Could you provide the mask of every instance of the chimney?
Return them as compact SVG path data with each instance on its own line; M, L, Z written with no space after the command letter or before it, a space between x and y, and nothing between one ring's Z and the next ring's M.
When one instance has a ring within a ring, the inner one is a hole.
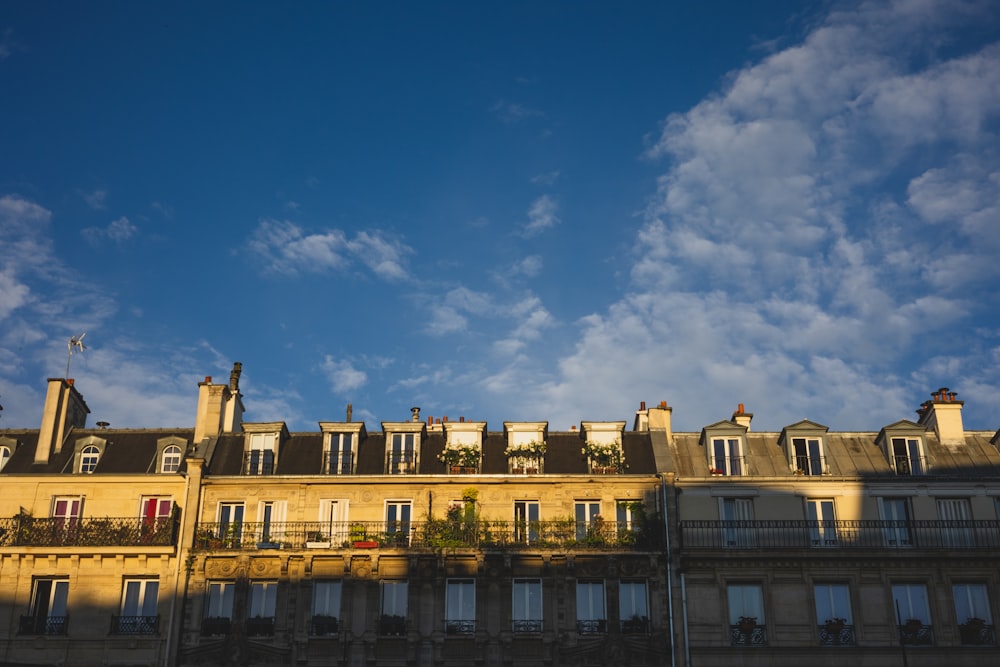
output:
M750 430L750 425L754 414L745 412L744 404L739 402L737 410L732 414L731 421L732 421L746 428L749 433Z
M68 429L85 427L86 415L90 412L82 396L75 388L73 379L49 378L34 463L39 464L47 464L51 454L59 454Z
M639 409L636 414L633 430L639 432L645 432L649 430L648 413L645 401L641 401Z
M415 422L421 422L420 415L420 407L411 407L412 421Z
M661 401L659 405L648 410L648 430L665 431L668 441L672 442L672 408L668 406L666 401Z
M194 442L199 443L206 438L214 437L223 432L232 432L241 424L244 410L238 385L242 365L236 361L228 385L214 384L211 376L206 376L204 382L199 383L199 392L194 437Z
M917 411L919 416L918 423L929 429L934 428L941 444L962 444L966 441L961 413L964 401L956 400L957 394L942 386L938 391L931 394L933 400L925 401Z
M351 423L352 421L352 417L353 411L351 402L347 404L346 415L346 422Z

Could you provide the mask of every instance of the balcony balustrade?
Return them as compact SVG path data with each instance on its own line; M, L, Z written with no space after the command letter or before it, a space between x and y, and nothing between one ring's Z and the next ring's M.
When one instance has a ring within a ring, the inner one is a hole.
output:
M899 631L900 641L903 645L924 646L934 645L934 640L933 627L929 625L924 624L919 621L910 620L902 625L897 626Z
M352 452L333 452L325 451L323 455L322 473L332 475L351 475L354 469L354 457Z
M681 521L681 549L738 549L761 550L800 549L903 549L928 550L995 550L1000 548L1000 521L953 521L941 520L919 521L846 520L746 520L742 521Z
M730 626L730 637L732 646L751 647L761 647L769 645L765 625L754 625L739 623Z
M24 515L0 519L0 547L66 547L89 546L171 546L176 544L177 522L174 518L153 519L139 518L37 518Z
M662 531L656 522L639 531L635 525L608 521L578 522L574 520L532 521L453 521L441 519L428 521L392 522L252 522L220 524L216 522L198 524L193 547L197 550L232 550L289 549L314 548L401 548L410 549L473 548L487 550L583 549L660 551L665 548Z
M45 615L23 615L20 617L19 630L19 634L24 635L66 635L68 626L68 615L59 616Z
M539 619L523 620L518 620L516 619L512 621L512 632L515 634L537 634L543 632L543 620Z
M820 646L850 646L855 644L855 632L853 624L849 624L832 621L818 626L818 637Z
M462 619L458 620L451 619L445 621L445 626L446 634L451 635L475 635L476 625L475 620Z
M589 619L587 620L577 620L576 624L578 633L582 635L588 635L607 634L607 621L604 619Z
M112 616L110 632L111 635L156 635L159 631L159 615L155 616Z

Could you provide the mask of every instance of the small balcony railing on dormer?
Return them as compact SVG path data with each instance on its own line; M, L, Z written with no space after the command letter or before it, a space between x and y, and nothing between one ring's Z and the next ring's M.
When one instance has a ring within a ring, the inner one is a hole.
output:
M933 520L923 521L855 520L755 520L701 521L680 521L682 549L739 549L762 550L785 549L876 549L991 550L1000 549L1000 522L994 521Z
M795 467L794 472L797 474L807 476L818 476L823 475L826 468L826 461L824 456L795 456L793 462Z
M64 517L37 518L25 515L19 515L12 518L0 518L0 547L70 547L87 546L100 547L131 546L171 546L176 544L177 520L171 517L159 519L135 518L78 518L68 519Z
M243 474L250 476L270 475L274 474L274 453L269 450L254 450L244 453L243 460Z
M354 459L353 452L330 452L328 451L323 453L322 474L337 475L348 475L353 473L354 467Z
M408 475L416 474L416 456L411 452L405 452L401 453L395 452L387 454L386 461L386 468L387 474Z
M925 457L921 456L895 455L893 458L895 473L901 476L917 476L924 475L927 468L926 465Z

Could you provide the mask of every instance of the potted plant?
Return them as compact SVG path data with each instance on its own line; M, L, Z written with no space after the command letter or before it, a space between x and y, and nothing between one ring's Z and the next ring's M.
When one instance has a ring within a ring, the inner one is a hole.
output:
M437 458L444 463L453 474L471 474L477 472L481 453L478 447L467 445L452 447L446 447Z
M825 630L827 634L836 640L840 635L846 624L846 619L844 618L835 617L825 620Z
M750 635L757 626L757 617L740 616L737 624L740 632L746 635Z
M331 544L330 540L326 539L323 533L317 530L309 532L307 536L306 547L309 548L329 548Z
M711 467L710 466L709 471L712 476L720 476L724 475L724 471L719 468Z
M963 644L982 644L987 643L986 638L983 634L986 623L985 619L974 617L970 617L959 626L961 640Z
M599 443L588 441L581 451L590 460L592 472L596 474L613 474L621 471L624 463L624 456L620 445L617 441L610 443Z
M544 457L547 447L546 442L533 440L532 441L515 445L511 445L506 448L504 453L511 460L512 466L512 472L516 474L537 474L539 469L539 463Z

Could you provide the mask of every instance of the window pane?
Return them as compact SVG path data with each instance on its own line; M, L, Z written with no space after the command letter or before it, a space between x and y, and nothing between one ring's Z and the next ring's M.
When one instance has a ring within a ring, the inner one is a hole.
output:
M341 582L337 581L318 581L314 583L313 592L313 608L312 612L314 616L324 616L339 617L341 588Z
M987 624L992 624L992 617L988 599L987 588L985 584L957 584L952 587L956 613L956 618L959 624L965 623L970 618L982 619Z
M894 584L892 588L894 605L898 605L900 620L904 625L908 620L915 619L926 625L930 625L929 605L926 587L922 584Z
M577 620L601 620L605 619L604 593L604 586L603 582L578 582L577 587Z
M740 617L748 617L755 618L757 623L763 625L765 622L761 586L756 584L730 584L727 589L729 608L729 621L732 626L738 624Z
M824 624L833 618L843 618L848 625L853 624L850 604L849 589L846 584L816 584L814 589L817 623Z
M648 618L648 613L646 587L646 582L622 582L620 585L620 615L622 620L627 620L634 617L643 618Z
M451 580L447 582L446 605L447 620L475 620L475 586L472 580Z
M540 581L532 579L515 579L513 583L513 592L512 611L514 620L541 620L542 616L541 601L542 590Z
M407 613L407 582L392 582L388 581L382 583L382 615L395 615L405 617Z

